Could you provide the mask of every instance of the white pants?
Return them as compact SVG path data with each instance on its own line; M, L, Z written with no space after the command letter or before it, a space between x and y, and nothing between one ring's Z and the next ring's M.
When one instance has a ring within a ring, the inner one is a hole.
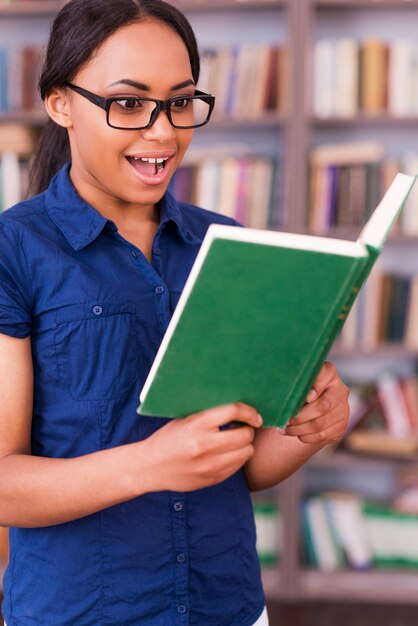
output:
M267 612L266 608L265 608L262 614L254 624L253 626L269 626L269 624ZM4 622L4 626L7 626L6 622L5 624Z

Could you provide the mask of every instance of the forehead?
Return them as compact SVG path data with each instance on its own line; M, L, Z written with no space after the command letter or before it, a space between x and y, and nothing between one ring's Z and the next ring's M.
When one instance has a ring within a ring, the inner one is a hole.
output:
M76 77L89 79L91 86L96 85L102 87L124 78L129 78L146 84L151 87L167 83L171 85L178 83L192 77L189 55L185 44L179 35L170 27L160 22L148 20L125 26L117 31L104 41L90 61L81 69Z

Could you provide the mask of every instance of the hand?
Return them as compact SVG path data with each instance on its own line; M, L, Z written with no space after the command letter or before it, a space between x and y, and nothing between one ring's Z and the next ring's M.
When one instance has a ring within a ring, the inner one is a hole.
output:
M303 443L313 443L328 444L338 442L344 434L348 423L349 411L348 399L349 391L345 384L341 380L335 367L332 363L327 362L323 366L311 390L308 395L304 406L297 417L290 419L285 430L286 435L297 436Z
M219 407L198 413L183 419L173 419L141 444L143 461L142 472L146 473L147 491L171 490L176 491L190 491L216 484L226 479L233 474L253 456L254 429L259 427L262 421L256 410L248 405L238 403ZM220 427L235 421L242 422L243 426L233 427L227 430L220 430ZM143 474L141 480L145 479Z

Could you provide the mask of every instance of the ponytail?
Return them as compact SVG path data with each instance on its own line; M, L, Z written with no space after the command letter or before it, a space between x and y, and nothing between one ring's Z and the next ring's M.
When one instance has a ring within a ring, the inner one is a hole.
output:
M58 125L50 119L46 124L42 132L37 148L34 160L30 170L29 187L30 195L34 195L42 192L47 188L52 178L71 157L70 152L70 147L67 129Z

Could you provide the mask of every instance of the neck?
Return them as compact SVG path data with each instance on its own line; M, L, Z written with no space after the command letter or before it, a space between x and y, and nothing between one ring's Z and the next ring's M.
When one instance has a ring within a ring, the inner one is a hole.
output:
M135 228L140 228L150 224L159 224L160 219L159 210L155 203L151 203L132 202L116 197L98 185L93 185L77 174L72 166L69 173L70 178L77 192L83 200L95 208L104 217L114 222L118 227Z

